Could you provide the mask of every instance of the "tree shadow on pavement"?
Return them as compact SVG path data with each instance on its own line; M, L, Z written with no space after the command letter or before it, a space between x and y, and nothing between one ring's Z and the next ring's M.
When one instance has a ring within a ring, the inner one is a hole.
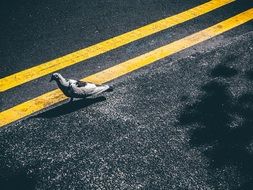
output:
M102 96L101 97L91 98L82 99L73 101L74 102L68 102L59 106L34 116L36 118L51 118L60 116L64 115L77 111L81 109L89 106L96 103L101 102L106 100L106 98Z
M29 177L27 175L25 172L20 172L8 177L1 177L0 175L0 186L2 190L33 190L35 189L36 181L36 180Z
M201 87L201 91L204 92L198 101L191 105L185 107L185 108L179 117L179 121L181 125L194 125L199 126L193 129L190 135L190 144L193 146L207 146L204 153L209 159L211 168L236 167L244 179L239 188L242 189L253 189L253 93L246 93L237 98L234 98L229 91L229 85L219 81L216 78ZM230 68L223 65L218 65L211 71L211 77L220 77L220 79L228 78L234 76L238 73L235 69ZM253 80L253 72L249 71L247 79Z
M249 70L251 71L248 71L246 75L249 80L253 80L253 70Z

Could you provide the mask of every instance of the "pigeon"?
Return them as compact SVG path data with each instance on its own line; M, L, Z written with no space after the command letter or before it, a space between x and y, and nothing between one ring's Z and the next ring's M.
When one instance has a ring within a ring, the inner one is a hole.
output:
M57 84L60 89L63 93L64 95L70 98L70 102L73 101L74 98L85 98L93 95L97 95L103 92L109 92L113 91L113 88L111 86L107 85L100 85L88 82L78 81L80 80L69 79L65 79L61 74L57 73L53 73L51 77L50 82L54 80Z

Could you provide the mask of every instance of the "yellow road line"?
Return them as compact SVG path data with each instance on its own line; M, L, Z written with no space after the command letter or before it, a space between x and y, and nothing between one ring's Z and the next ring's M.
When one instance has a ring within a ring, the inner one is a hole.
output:
M107 82L124 75L135 70L150 64L163 58L173 54L197 44L204 41L214 37L231 29L243 24L253 19L253 8L246 11L228 19L213 26L201 31L159 48L137 57L124 62L102 71L87 77L82 80L98 83L103 83ZM55 90L35 98L11 108L0 113L0 127L23 118L66 99L67 99L59 90Z
M2 92L35 79L56 71L96 56L117 48L132 42L148 36L171 27L187 21L209 12L230 3L235 0L213 0L178 14L147 25L129 32L123 34L91 46L77 51L44 63L22 71L16 73L6 77L0 79L0 92Z

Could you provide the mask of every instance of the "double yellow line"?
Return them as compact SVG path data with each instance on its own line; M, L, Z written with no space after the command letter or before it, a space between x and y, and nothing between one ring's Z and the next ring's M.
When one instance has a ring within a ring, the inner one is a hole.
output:
M220 34L229 30L245 23L253 19L253 8L246 11L201 31L169 44L156 49L147 53L134 58L124 62L102 71L82 79L88 81L98 83L104 83L112 80L147 65L180 51L214 37ZM54 90L28 101L11 108L0 113L0 126L3 126L32 114L66 99L66 97L58 90ZM218 1L215 0L208 3L214 2L217 3ZM228 1L222 1L224 2L228 3Z
M132 42L156 33L192 19L216 9L234 1L235 0L213 0L206 3L173 16L164 19L147 25L129 32L123 34L107 40L89 47L80 50L66 55L56 59L49 61L39 65L0 79L0 92L2 92L35 79L64 68L86 60L91 58L122 46Z

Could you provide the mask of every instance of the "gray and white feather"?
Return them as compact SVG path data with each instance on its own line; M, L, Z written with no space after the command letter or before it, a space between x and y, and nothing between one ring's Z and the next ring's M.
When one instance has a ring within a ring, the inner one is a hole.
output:
M72 101L74 97L75 98L85 98L93 95L97 95L103 92L108 92L113 90L111 86L107 85L102 85L94 84L89 82L85 82L77 80L71 79L65 79L62 75L58 73L53 73L55 74L52 74L50 82L54 80L57 84L60 89L63 93L64 95L71 98L70 101Z

